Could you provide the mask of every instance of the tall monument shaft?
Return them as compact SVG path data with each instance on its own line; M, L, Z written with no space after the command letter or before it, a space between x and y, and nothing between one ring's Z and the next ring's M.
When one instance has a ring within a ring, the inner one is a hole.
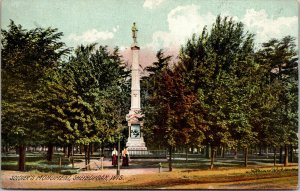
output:
M132 53L132 58L131 75L132 79L131 84L131 107L128 114L126 115L126 119L128 122L128 140L126 144L126 147L127 145L129 151L138 150L147 150L147 148L144 141L142 133L143 121L142 121L140 93L140 86L139 63L139 51L140 49L137 42L137 29L135 23L134 23L132 27L132 33L133 43L131 47Z
M139 66L139 50L140 48L136 46L132 46L134 47L131 47L132 53L132 59L131 74L132 78L131 85L131 110L139 110L141 109L140 104L141 100L140 99L140 85Z

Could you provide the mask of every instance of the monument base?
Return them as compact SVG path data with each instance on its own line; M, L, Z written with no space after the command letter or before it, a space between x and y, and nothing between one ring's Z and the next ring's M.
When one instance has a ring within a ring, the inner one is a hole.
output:
M128 140L126 144L126 148L127 147L129 151L138 150L147 150L147 148L143 139L144 138L135 139L137 138L128 138Z

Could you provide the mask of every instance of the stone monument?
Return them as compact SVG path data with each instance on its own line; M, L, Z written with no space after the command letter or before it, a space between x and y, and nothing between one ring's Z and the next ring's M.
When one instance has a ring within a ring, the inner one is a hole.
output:
M140 87L139 64L139 53L140 47L138 46L137 37L137 32L138 30L135 23L134 22L131 31L132 29L132 34L133 42L131 46L132 54L132 58L131 75L132 79L131 84L131 107L129 113L126 115L126 119L128 123L129 129L128 140L126 144L126 147L127 145L129 151L138 150L147 150L147 148L144 141L141 129L143 128L143 124L142 117L140 102Z

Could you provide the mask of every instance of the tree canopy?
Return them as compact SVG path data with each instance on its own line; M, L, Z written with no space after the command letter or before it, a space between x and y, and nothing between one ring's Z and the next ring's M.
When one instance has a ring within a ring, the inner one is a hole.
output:
M244 147L246 156L249 147L259 144L270 145L279 143L291 144L291 140L296 140L297 124L296 110L297 86L297 69L294 39L288 36L280 40L273 39L263 45L261 49L255 52L254 34L247 32L241 22L235 22L231 18L218 16L210 31L205 28L200 34L194 34L181 49L178 62L169 67L168 61L170 57L163 57L162 50L157 53L157 61L153 66L145 69L151 74L145 80L145 87L148 91L146 98L146 120L149 124L147 131L161 136L166 145L179 146L189 143L196 145L209 145L212 149L212 159L216 147L227 147L231 148ZM278 138L274 139L274 130ZM213 159L211 166L213 168Z
M255 35L248 32L243 23L235 21L231 18L218 16L210 31L205 26L199 34L193 34L181 48L177 60L171 63L172 56L166 55L162 49L156 53L157 61L145 69L147 75L142 78L141 87L144 118L144 134L146 142L159 149L169 149L170 158L175 147L211 147L211 169L213 166L214 156L217 148L244 149L246 166L248 148L264 145L284 148L287 157L287 146L297 146L298 106L298 70L295 38L288 36L278 39L270 39L259 47L254 44ZM130 71L120 55L118 48L111 50L108 46L94 44L82 45L72 50L61 41L62 33L57 29L47 28L25 29L11 21L8 30L1 30L2 61L2 143L19 146L20 150L19 170L24 170L26 145L58 145L62 146L83 145L87 148L94 143L109 147L117 141L130 105ZM172 166L170 161L170 171Z

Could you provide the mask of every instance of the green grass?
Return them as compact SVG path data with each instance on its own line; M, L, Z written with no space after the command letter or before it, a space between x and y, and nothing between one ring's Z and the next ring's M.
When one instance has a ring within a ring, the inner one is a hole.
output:
M63 169L68 170L72 168L68 166L71 162L66 158L65 158L58 154L54 154L51 162L47 161L45 155L39 153L31 154L33 153L29 153L27 154L26 155L26 161L25 170L27 171L31 171L36 170L42 172L59 172ZM18 157L15 153L10 155L1 157L2 160L1 167L2 170L18 170ZM61 158L61 162L62 166L60 168L59 163L59 158Z
M59 163L59 158L63 159L62 160L62 169L69 169L70 162L67 158L63 157L62 153L54 153L52 162L48 162L45 158L46 158L46 153L26 153L26 171L37 170L43 172L56 172L60 170ZM202 169L202 170L210 168L210 159L202 157L196 158L191 158L187 161L183 159L179 160L180 159L174 160L172 164L173 168L182 169ZM228 156L224 158L216 158L214 165L214 169L224 169L237 168L244 167L244 163L243 158L233 159L233 157ZM1 166L3 170L17 170L18 155L14 154L10 154L6 155L2 155L2 164ZM273 158L262 158L260 157L256 158L256 155L250 156L248 160L248 164L249 168L256 166L273 166ZM133 164L130 168L154 168L158 167L158 161L136 161L131 163ZM161 162L163 168L168 168L168 162ZM76 158L73 162L80 162L85 160Z

